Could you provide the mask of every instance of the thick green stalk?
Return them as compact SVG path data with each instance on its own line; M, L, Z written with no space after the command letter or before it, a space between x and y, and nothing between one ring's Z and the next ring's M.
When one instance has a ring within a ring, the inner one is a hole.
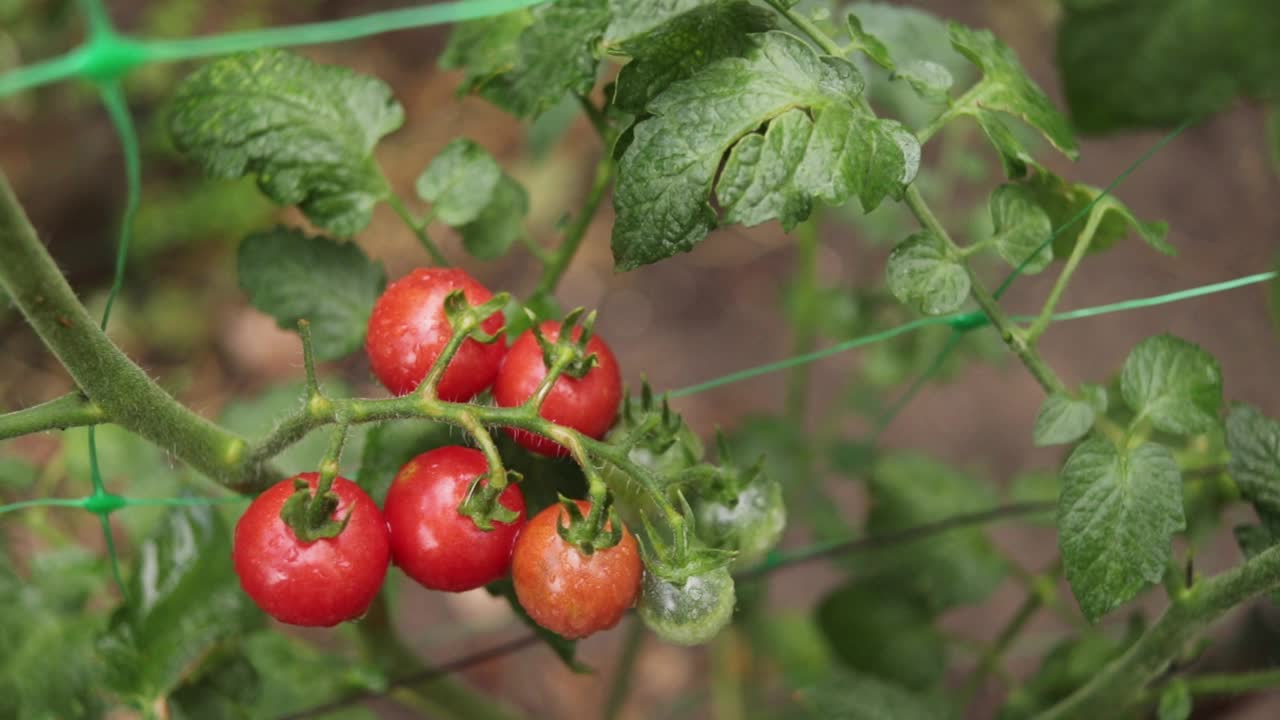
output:
M0 415L0 440L43 431L98 424L106 421L107 416L101 408L76 391L42 404L5 414Z

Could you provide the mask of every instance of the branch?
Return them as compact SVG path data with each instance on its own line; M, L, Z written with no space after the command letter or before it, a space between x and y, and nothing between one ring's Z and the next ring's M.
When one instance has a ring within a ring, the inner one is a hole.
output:
M76 391L50 401L28 408L0 415L0 440L55 429L64 430L69 428L99 424L107 421L107 416L101 408Z

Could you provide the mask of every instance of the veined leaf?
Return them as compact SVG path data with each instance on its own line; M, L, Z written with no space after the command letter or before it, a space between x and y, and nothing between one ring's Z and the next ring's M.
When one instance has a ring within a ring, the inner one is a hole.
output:
M1033 431L1034 441L1037 446L1071 443L1088 433L1099 415L1105 414L1107 407L1107 395L1105 387L1084 384L1081 388L1082 397L1078 398L1055 393L1046 398L1039 411Z
M490 154L478 144L465 138L457 138L449 143L431 161L416 182L417 195L432 204L432 215L452 227L474 221L491 201L503 172Z
M1053 248L1050 239L1053 228L1049 216L1039 205L1033 192L1024 185L1006 184L997 188L991 195L989 206L994 232L994 246L996 251L1011 267L1020 268L1023 274L1036 274L1046 267L1053 261Z
M1231 456L1229 471L1244 498L1251 503L1266 526L1276 535L1280 535L1280 423L1264 415L1255 408L1247 405L1235 405L1229 413L1226 422L1226 443Z
M944 240L930 233L922 232L913 235L898 245L890 255L886 268L888 289L897 299L928 315L939 315L954 311L963 304L971 288L971 280L965 267L947 251Z
M1138 344L1126 360L1121 372L1121 391L1126 403L1140 416L1149 420L1157 429L1174 434L1187 435L1207 432L1219 424L1218 416L1222 402L1222 377L1217 361L1207 352L1193 344L1169 335L1150 337Z

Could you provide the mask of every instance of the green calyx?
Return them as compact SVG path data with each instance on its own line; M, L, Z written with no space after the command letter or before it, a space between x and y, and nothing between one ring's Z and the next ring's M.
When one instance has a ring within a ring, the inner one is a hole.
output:
M499 499L510 481L519 481L523 477L513 471L506 471L506 476L499 482L492 478L485 482L487 475L477 476L470 485L467 494L458 507L459 514L469 517L480 530L487 532L492 531L494 522L509 524L518 519L519 513L501 504Z
M600 362L594 353L588 352L587 346L592 336L596 315L595 310L587 314L582 320L580 333L576 339L573 331L584 312L584 308L576 308L568 313L562 322L556 341L551 342L542 334L536 319L530 314L532 332L542 352L545 366L551 371L577 379L581 379Z
M584 516L576 501L560 495L559 502L569 516L568 526L557 521L557 532L564 541L576 546L584 555L589 556L599 550L603 550L616 546L621 542L623 534L623 525L614 508L611 499L607 497L602 501L592 503L590 511Z
M333 479L336 473L323 473L313 493L308 482L301 479L294 479L295 492L285 502L281 508L280 517L302 543L307 544L325 538L337 537L346 527L351 517L351 510L340 520L334 519L333 515L339 506L340 500L336 493L331 489Z
M703 575L728 566L735 560L736 552L705 546L696 539L691 523L694 514L683 493L676 491L684 522L670 524L670 540L657 530L646 514L641 514L645 529L641 549L647 571L666 582L676 585L684 585L690 578Z
M483 325L488 318L502 310L510 301L510 294L503 292L498 293L482 304L473 306L468 303L462 290L454 290L447 295L443 304L446 316L455 334L486 344L492 343L503 336L503 328L492 334L483 331Z
M688 466L697 463L701 456L700 448L693 447L696 441L691 435L681 416L670 409L667 399L664 395L659 402L649 384L644 380L638 402L625 392L618 425L622 432L622 443L629 451L642 450L657 456L662 455L678 445L678 451Z

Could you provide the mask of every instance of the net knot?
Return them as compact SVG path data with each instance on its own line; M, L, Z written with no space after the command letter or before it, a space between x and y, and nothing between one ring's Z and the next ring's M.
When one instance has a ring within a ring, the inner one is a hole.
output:
M146 44L112 33L106 33L97 36L77 51L77 75L98 83L103 83L118 80L134 68L145 63L150 59Z
M959 332L968 332L986 326L990 324L990 320L984 313L977 311L957 315L949 321L949 325L955 330Z
M83 508L88 511L97 515L104 516L116 511L124 507L128 504L126 498L107 492L99 492L84 499Z

